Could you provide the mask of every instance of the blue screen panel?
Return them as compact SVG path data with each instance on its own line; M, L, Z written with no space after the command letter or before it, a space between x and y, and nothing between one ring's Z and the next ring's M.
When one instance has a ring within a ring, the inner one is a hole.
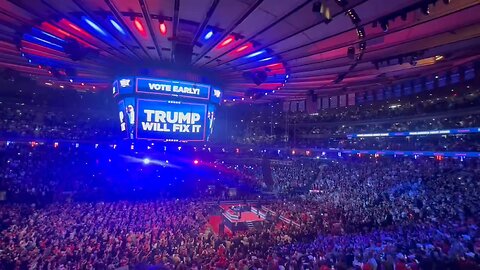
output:
M206 85L186 82L167 80L156 79L140 78L136 79L137 88L136 92L143 93L154 94L171 96L191 98L198 99L209 99L210 95L210 86Z
M218 89L212 88L210 97L211 95L210 101L216 104L220 104L222 96L222 91Z
M118 89L117 90L118 94L123 95L128 94L132 94L134 89L133 87L134 85L134 80L132 77L129 77L125 78L121 78L117 81L118 83L117 85ZM115 93L114 94L115 96Z
M135 104L135 99L133 98L127 98L120 100L118 104L118 111L119 115L120 127L121 132L124 137L125 138L134 139L135 123L135 112L134 108Z
M137 99L137 117L136 126L138 139L169 141L204 141L206 138L207 114L207 105L203 104L189 103L172 101Z

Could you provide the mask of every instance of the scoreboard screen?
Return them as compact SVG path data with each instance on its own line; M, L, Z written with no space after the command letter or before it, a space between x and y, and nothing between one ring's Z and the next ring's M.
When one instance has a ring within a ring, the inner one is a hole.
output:
M216 109L220 102L222 93L220 89L203 84L167 80L163 79L129 77L120 79L113 83L113 94L118 102L120 129L126 139L157 140L171 142L202 142L207 140L213 131Z
M202 104L188 103L175 101L151 100L137 99L137 139L152 139L168 141L205 141L206 129L206 124L207 104Z

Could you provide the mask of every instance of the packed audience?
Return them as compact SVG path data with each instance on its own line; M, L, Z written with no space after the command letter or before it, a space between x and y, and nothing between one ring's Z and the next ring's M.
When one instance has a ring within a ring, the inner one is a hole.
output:
M416 269L478 269L480 261L480 233L478 229L479 199L480 186L477 176L480 171L480 163L476 160L444 160L399 158L356 159L316 161L318 176L310 177L310 193L299 197L258 203L275 213L263 227L229 235L215 235L209 227L208 218L219 207L200 200L167 200L65 203L55 203L40 207L28 205L0 205L2 215L0 246L1 269L112 269L145 265L160 265L165 269ZM284 223L278 216L286 217L295 223Z
M116 128L115 123L103 110L94 111L66 110L63 108L49 108L30 105L23 103L0 103L0 114L3 116L0 122L0 137L7 139L15 138L18 139L27 139L31 140L40 139L73 140L88 140L105 141L114 138Z
M291 117L299 122L350 122L375 119L388 119L409 116L427 115L433 113L473 108L480 106L480 89L475 90L462 86L460 91L450 93L446 96L442 97L432 97L432 95L423 98L408 102L399 102L391 101L390 104L367 104L360 106L355 106L347 108L342 108L330 110L324 110L317 115L300 114L296 114ZM458 92L462 93L459 96Z
M116 136L117 120L108 118L112 114L97 104L88 109L66 108L62 101L46 93L50 100L42 105L33 95L28 103L19 102L14 91L9 99L1 101L0 137L5 139L0 145L0 270L21 269L253 269L326 270L330 269L381 270L480 269L480 160L473 158L454 158L346 156L296 157L289 148L244 151L197 152L177 151L170 155L165 150L161 152L129 148L123 152L111 146L81 145L77 141L109 141ZM389 138L345 139L347 133L448 129L480 126L480 116L476 110L480 104L480 92L474 91L470 94L430 99L391 106L365 106L326 111L316 115L273 113L273 106L232 128L228 140L254 145L301 145L327 148L456 151L480 151L477 135ZM220 200L235 198L267 213L263 225L226 234L216 233L210 220L220 214ZM210 155L193 166L190 153ZM70 140L59 144L35 142L35 140ZM79 101L85 97L74 93L64 94ZM11 138L30 141L26 143L12 142ZM241 196L229 196L238 191Z
M299 160L280 161L274 162L273 160L270 167L272 172L273 187L276 192L288 193L298 191L304 191L314 181L317 176L318 172L318 163L316 160L308 159L297 159Z
M339 149L365 149L398 150L432 151L459 151L476 152L480 151L479 135L475 134L469 135L445 136L422 136L400 137L359 138L353 139L346 139L338 140L335 142ZM327 143L325 147L329 146ZM334 144L330 144L331 147Z
M335 141L327 142L331 138L345 138L347 134L431 130L478 127L480 123L479 119L480 91L477 86L467 87L463 86L453 92L449 91L443 95L439 93L427 95L417 99L383 102L331 109L325 109L313 114L309 114L305 112L284 112L280 103L266 106L236 108L237 117L228 116L234 118L230 123L231 127L222 138L228 137L234 143L247 145L294 146L309 146L321 144L330 147L336 147Z
M215 163L219 166L223 167L227 169L226 173L231 173L235 175L239 180L244 181L248 181L249 183L259 187L265 188L266 186L263 180L263 174L261 161L259 158L256 163L248 162L250 163L234 162L235 163L228 162L226 163L222 161L218 160Z

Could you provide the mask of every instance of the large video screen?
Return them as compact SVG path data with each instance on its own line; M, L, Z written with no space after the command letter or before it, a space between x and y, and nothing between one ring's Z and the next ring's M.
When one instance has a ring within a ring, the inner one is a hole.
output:
M161 79L128 77L120 79L113 83L113 93L118 103L118 115L122 136L127 139L158 140L168 142L200 142L208 140L213 131L216 109L220 102L222 93L219 89L202 84Z
M205 136L207 105L203 104L188 103L173 101L151 100L137 99L137 123L136 127L138 139L148 139L168 141L203 141L207 138Z

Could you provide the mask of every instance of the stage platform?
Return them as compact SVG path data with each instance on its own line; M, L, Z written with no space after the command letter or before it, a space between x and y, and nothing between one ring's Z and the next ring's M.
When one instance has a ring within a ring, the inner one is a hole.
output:
M229 231L233 232L249 230L249 229L258 228L262 227L266 219L266 213L251 206L244 204L221 204L220 207L222 211L222 222L220 226L224 225L223 231ZM222 227L218 230L222 233Z

